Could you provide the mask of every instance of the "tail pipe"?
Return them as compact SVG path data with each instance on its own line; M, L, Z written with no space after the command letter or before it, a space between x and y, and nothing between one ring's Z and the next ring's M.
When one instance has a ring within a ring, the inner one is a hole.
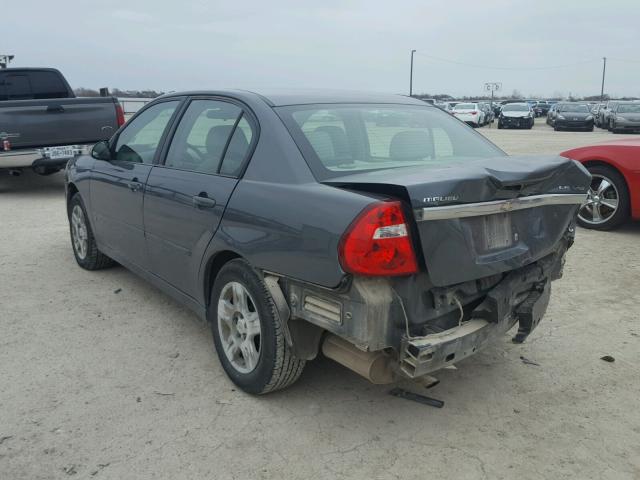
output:
M333 334L329 334L325 339L322 346L322 350L325 356L332 359L362 376L375 384L385 384L392 383L396 380L392 365L391 358L382 351L374 352L366 352L359 349L349 342Z

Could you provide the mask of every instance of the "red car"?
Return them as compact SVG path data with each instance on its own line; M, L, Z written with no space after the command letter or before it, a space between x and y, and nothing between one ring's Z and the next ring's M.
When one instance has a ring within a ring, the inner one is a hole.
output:
M630 218L640 221L640 138L619 140L595 145L576 148L563 152L559 155L579 161L589 170L593 177L586 202L579 211L578 221L581 226L599 230L608 230L616 227Z

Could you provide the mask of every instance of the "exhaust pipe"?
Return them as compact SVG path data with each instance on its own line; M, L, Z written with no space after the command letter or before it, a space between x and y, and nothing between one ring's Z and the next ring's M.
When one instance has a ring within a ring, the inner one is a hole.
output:
M384 384L393 383L396 379L394 372L391 365L391 358L380 351L376 352L366 352L359 349L347 341L333 334L329 334L325 339L322 346L322 351L326 357L330 358L357 373L375 384Z

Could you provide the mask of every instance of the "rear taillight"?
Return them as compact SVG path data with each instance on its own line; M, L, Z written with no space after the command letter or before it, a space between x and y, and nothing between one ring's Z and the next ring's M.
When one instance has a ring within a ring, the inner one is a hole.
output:
M475 111L468 112L472 115L475 115L479 112Z
M417 274L418 268L415 254L410 238L407 224L399 201L377 202L359 214L342 237L339 247L339 257L342 268L346 271L353 274L372 276L391 276Z
M122 106L118 103L115 104L116 113L117 125L118 127L122 126L125 122L125 118L124 113Z

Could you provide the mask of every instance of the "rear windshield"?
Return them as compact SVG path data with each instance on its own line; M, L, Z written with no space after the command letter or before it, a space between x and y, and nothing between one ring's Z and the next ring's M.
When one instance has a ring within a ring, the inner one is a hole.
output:
M406 105L368 105L304 105L281 107L276 109L305 157L316 177L320 180L336 177L345 173L416 166L443 166L473 159L506 155L501 150L483 137L453 117L437 108Z
M618 108L618 113L640 113L640 104L628 104L624 105L619 105Z
M565 104L567 105L562 105L558 110L562 112L588 113L589 113L589 110L587 106L588 105L580 104L575 105L571 104Z
M529 109L528 105L524 105L520 104L521 105L515 104L507 104L502 107L502 111L529 111Z
M456 110L473 110L477 108L476 104L464 103L462 104L458 104L453 108Z

